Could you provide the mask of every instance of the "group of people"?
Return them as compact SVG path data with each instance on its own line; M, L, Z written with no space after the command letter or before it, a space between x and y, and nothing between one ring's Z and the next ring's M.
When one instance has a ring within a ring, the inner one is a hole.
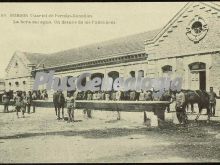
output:
M64 119L64 108L67 107L68 118L68 122L73 122L74 120L75 100L107 100L118 101L122 100L135 101L150 101L157 100L173 102L175 99L176 103L175 108L177 117L180 123L187 123L186 107L188 106L190 96L186 96L188 91L194 92L195 96L199 98L203 97L195 91L187 90L182 90L173 92L164 89L163 94L160 98L154 98L154 93L159 92L152 89L153 90L143 91L138 92L134 90L128 91L93 91L95 92L89 90L84 92L82 91L75 91L67 92L67 97L65 97L62 91L58 91L54 92L53 97L53 101L56 115L58 120ZM9 93L5 92L2 97L2 101L4 106L4 112L9 112L8 107L10 104L10 99L15 107L17 116L19 117L19 112L21 112L23 117L24 117L25 112L30 113L31 106L33 106L33 112L35 112L35 105L33 101L34 100L48 99L48 95L46 90L40 91L28 91L27 93L24 91L16 91L16 94L11 97ZM211 116L215 116L216 103L216 99L220 98L213 90L213 87L210 87L210 91L206 93L208 93L208 100L209 108L207 108L211 111L206 113ZM87 117L91 118L91 110L87 109L83 111L87 116ZM120 113L121 112L117 111L117 119L120 120ZM168 104L167 109L169 113L170 108ZM62 118L60 117L62 112ZM199 100L195 98L194 100Z
M53 101L56 115L58 120L63 119L64 119L64 109L66 104L68 116L68 122L73 122L74 120L75 100L105 100L109 101L110 100L114 101L127 100L136 101L134 100L147 101L153 100L153 94L154 90L135 92L137 91L129 91L125 92L119 91L90 91L90 90L83 92L85 91L75 91L67 92L67 96L66 99L63 93L62 90L60 90L53 93ZM91 110L90 109L86 109L83 111L86 116L86 113L88 118L92 118L91 114ZM117 111L117 120L120 120L121 116L119 111ZM61 114L62 112L62 116L61 118Z
M15 107L16 114L19 119L19 112L23 113L22 114L22 117L26 117L24 115L25 113L29 113L30 115L31 107L32 105L33 107L33 113L35 113L35 105L33 101L38 99L37 95L37 91L27 91L29 92L23 91L16 91L12 96L7 92L5 91L2 97L2 102L4 106L4 112L9 112L9 105L11 105Z
M175 94L176 106L175 104L176 114L178 119L180 123L180 124L184 124L187 122L186 107L188 107L188 104L191 104L191 109L193 113L193 104L198 102L199 112L195 120L197 120L199 117L203 108L205 108L207 109L208 121L209 121L211 116L215 116L216 106L216 99L220 99L220 96L216 96L218 95L214 92L213 87L210 87L210 91L209 92L203 91L203 93L198 93L198 91L193 91L194 93L190 95L189 93L192 91L183 90L183 89L179 91ZM204 95L207 94L207 97Z

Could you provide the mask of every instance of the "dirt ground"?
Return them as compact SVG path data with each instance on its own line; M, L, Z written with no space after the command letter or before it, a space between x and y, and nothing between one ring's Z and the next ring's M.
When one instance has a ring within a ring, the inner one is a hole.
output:
M75 162L80 163L85 162L89 163L96 162L128 162L132 163L151 162L220 162L220 122L219 117L212 118L211 122L207 125L204 114L197 123L194 121L195 115L189 115L190 122L187 126L177 125L172 123L172 119L173 113L166 114L166 122L161 121L159 126L154 128L143 125L143 113L135 112L121 113L122 119L119 121L116 120L116 113L112 112L96 111L92 111L93 118L89 119L84 116L82 110L75 110L75 123L68 123L64 120L56 120L54 109L50 108L37 108L35 113L25 114L25 118L17 118L15 112L3 113L2 106L0 108L0 163L34 163ZM10 106L10 111L14 108Z

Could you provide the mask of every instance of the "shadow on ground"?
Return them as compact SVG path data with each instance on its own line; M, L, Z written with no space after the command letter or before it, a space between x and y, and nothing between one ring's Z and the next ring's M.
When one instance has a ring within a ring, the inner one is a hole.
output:
M210 123L206 123L206 121L199 121L197 122L191 121L186 125L176 125L172 123L163 121L160 121L160 123L159 127L154 128L150 127L145 127L123 128L116 128L96 129L84 130L80 131L76 130L68 130L62 131L44 132L28 133L17 134L9 136L0 136L0 139L15 139L32 137L39 136L51 136L55 135L68 136L82 136L86 138L109 138L116 137L127 136L135 134L146 135L151 136L149 135L159 136L157 137L164 136L171 139L172 135L179 136L179 138L194 138L192 137L199 138L210 137L211 135L207 133L207 130L211 130L218 131L220 130L220 122L212 121ZM79 121L76 122L80 122L80 119Z

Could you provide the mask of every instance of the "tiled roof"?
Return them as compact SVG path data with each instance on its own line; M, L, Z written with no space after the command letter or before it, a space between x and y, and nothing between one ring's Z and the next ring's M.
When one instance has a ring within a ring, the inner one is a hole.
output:
M160 29L156 29L158 30L154 30L137 34L119 38L111 40L93 44L71 49L50 54L44 54L44 55L36 53L25 53L26 58L32 63L39 65L39 69L44 64L45 68L50 67L63 65L70 64L87 61L92 60L97 60L101 58L107 58L115 56L119 56L126 55L126 53L133 53L145 50L144 41L147 40L151 39L158 33Z

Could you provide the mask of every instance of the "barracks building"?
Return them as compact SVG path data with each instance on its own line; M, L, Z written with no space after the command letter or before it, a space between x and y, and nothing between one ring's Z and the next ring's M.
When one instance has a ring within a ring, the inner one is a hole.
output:
M183 89L202 89L209 90L209 87L213 86L215 91L220 90L220 4L208 2L189 2L162 28L138 34L98 43L54 53L50 54L43 54L23 52L15 52L6 69L6 77L5 84L6 90L26 90L24 91L32 90L35 76L37 71L45 71L54 70L57 77L68 76L70 75L76 77L82 73L87 71L91 73L96 77L111 77L114 79L118 77L122 77L126 78L139 76L153 78L168 76L172 78L179 76L183 77Z

